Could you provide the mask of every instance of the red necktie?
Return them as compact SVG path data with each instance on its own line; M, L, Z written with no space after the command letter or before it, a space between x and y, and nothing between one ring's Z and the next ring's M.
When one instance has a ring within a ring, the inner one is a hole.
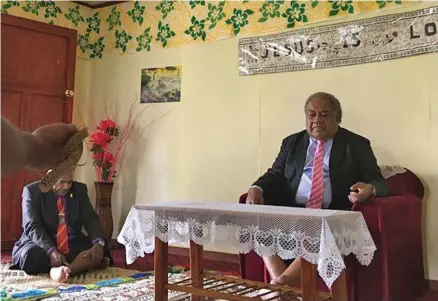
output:
M68 236L67 221L65 213L65 210L62 198L61 196L58 196L57 203L59 219L57 231L57 249L63 254L68 254L69 252L68 241Z
M309 199L307 203L307 208L321 209L323 203L324 181L324 172L323 168L324 162L324 141L318 141L318 144L314 154L313 163L312 178L312 182L311 193Z

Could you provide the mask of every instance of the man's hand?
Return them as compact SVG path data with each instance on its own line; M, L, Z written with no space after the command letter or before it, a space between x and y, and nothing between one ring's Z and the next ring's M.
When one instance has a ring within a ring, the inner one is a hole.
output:
M90 248L91 256L92 260L91 265L92 268L96 268L100 266L102 263L104 253L103 248L102 246L96 243L96 245L95 243L91 249Z
M264 204L264 200L263 196L261 192L258 188L253 187L249 189L248 194L246 201L247 204Z
M355 203L367 200L368 199L373 196L374 191L374 187L372 185L360 182L359 182L350 187L351 191L348 197L351 203Z
M57 250L53 250L49 255L51 268L52 267L67 266L68 264L64 256Z
M32 137L36 138L32 148L27 148L29 161L27 166L32 169L37 170L45 170L53 168L58 159L61 150L68 140L68 139L73 133L77 131L77 127L72 124L57 123L45 125L39 128L32 133Z

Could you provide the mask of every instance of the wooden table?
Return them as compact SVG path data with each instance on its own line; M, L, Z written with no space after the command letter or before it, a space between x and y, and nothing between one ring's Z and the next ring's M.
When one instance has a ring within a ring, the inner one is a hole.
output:
M155 272L155 301L168 301L168 290L184 292L192 295L192 300L200 300L202 296L211 298L229 300L273 300L279 297L270 295L276 293L288 301L294 300L299 295L305 301L327 300L331 298L336 301L347 301L346 276L343 256L353 253L362 265L370 264L376 248L361 212L269 206L253 206L242 204L222 204L199 202L160 202L152 204L133 206L117 240L125 245L128 264L134 262L137 257L154 252ZM240 252L254 251L261 256L276 254L290 258L298 257L303 258L301 271L302 281L301 290L285 286L279 286L229 277L216 276L204 271L203 258L203 245L211 242L238 247ZM191 273L188 279L172 283L168 281L168 241L180 243L190 243L190 255ZM331 290L331 294L318 293L317 288L317 277L321 277Z
M155 237L154 267L155 279L155 301L168 301L168 290L190 293L192 301L200 301L202 297L208 297L214 299L221 299L234 301L265 300L276 300L277 297L271 297L267 295L275 292L288 299L285 300L292 300L293 296L301 295L303 301L318 301L327 300L340 301L347 301L346 275L345 270L332 285L331 294L317 292L317 274L316 265L309 263L303 259L302 264L302 291L290 287L273 285L230 277L217 276L204 272L203 257L203 247L190 240L190 269L191 273L189 278L175 283L168 283L168 244ZM254 292L255 297L248 297L243 295ZM238 289L232 293L224 291L233 288ZM208 285L208 288L203 288Z

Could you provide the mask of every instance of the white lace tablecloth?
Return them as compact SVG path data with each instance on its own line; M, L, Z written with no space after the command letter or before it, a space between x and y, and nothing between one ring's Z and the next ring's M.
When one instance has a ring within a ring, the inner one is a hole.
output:
M310 209L259 205L202 203L186 202L161 202L148 205L136 205L132 207L118 238L118 242L125 245L127 263L130 264L138 258L154 251L154 240L156 236L164 242L186 244L191 240L200 245L209 244L223 245L228 244L238 248L240 253L247 253L253 250L261 256L277 255L283 259L289 259L301 257L309 262L317 265L318 272L326 284L330 288L345 267L342 255L355 254L359 262L364 265L369 265L373 257L376 248L361 212Z

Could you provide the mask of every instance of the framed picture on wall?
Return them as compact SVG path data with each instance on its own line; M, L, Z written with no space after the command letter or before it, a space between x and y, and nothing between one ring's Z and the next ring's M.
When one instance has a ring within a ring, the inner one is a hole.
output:
M152 68L142 69L141 74L141 92L140 103L157 103L180 102L181 90L181 66L167 66L169 67Z

